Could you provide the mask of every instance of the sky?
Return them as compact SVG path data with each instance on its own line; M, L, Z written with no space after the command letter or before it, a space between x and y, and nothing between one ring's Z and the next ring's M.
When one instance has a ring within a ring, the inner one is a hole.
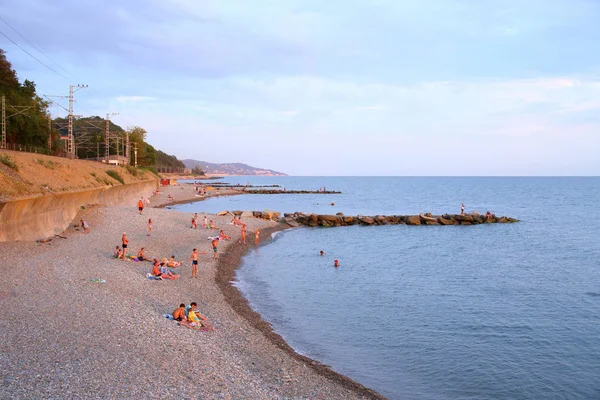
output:
M139 0L90 2L78 0L3 0L0 4L0 44L21 80L34 80L40 95L67 96L71 84L89 85L76 93L75 114L87 116L118 112L111 120L122 127L140 126L148 131L148 143L181 159L189 158L216 163L241 162L294 175L490 176L503 175L600 175L600 2L596 0L302 0ZM51 108L56 117L66 114L58 107ZM66 99L53 98L67 108Z

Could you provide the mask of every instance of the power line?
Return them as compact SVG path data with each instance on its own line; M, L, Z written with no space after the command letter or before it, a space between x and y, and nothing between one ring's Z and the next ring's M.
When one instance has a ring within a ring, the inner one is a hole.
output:
M33 43L25 37L18 31L12 26L3 18L0 15L0 20L3 22L15 32L35 49L42 54L49 60L52 62L61 69L61 70L75 78L75 76L64 68L45 53Z
M0 31L0 35L1 34L31 57L47 68L52 71L66 80L70 82L71 80L55 70L46 64L30 53L12 39L7 35L4 32Z

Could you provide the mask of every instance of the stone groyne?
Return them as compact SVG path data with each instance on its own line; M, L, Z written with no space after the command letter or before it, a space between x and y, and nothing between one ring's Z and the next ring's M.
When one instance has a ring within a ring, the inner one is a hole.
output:
M310 214L299 212L293 213L284 213L282 222L294 227L300 226L323 227L361 225L471 225L497 223L510 223L519 222L519 220L511 217L491 215L487 215L475 213L467 214L454 214L434 215L427 213L416 215L406 215L346 216L341 213L333 215ZM232 212L226 211L222 211L216 215L225 215L230 214L242 217L248 217L261 218L271 220L281 220L281 213L272 211L241 211L237 210Z
M345 216L340 213L333 215L323 215L298 213L284 214L285 222L292 226L296 226L301 225L314 227L319 226L324 227L339 226L362 225L471 225L491 223L509 223L518 222L519 220L504 216L500 217L493 215L488 216L481 214L455 214L433 215L429 213L414 215L392 215L388 216L384 215L368 216Z
M341 191L321 191L299 190L291 190L269 189L248 190L242 189L243 194L341 194Z
M68 193L52 194L30 198L8 201L0 204L0 242L23 240L35 240L44 239L60 233L71 223L82 206L89 204L99 204L111 206L118 205L130 205L135 206L137 200L141 196L149 197L158 185L156 179L128 184L104 187Z

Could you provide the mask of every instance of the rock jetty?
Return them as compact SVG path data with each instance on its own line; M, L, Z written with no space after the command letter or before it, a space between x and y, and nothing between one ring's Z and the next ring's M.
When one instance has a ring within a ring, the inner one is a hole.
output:
M292 190L270 189L247 190L246 191L244 187L243 192L245 194L341 194L341 191L321 191L299 190Z
M487 215L477 213L463 214L454 214L434 215L427 213L416 215L406 215L346 216L341 213L334 215L309 214L300 212L290 213L285 213L281 220L281 213L268 210L262 211L222 211L216 215L222 215L231 214L245 218L249 217L260 218L270 220L278 220L294 227L300 226L325 227L359 225L471 225L495 223L509 223L520 222L517 219L505 216Z

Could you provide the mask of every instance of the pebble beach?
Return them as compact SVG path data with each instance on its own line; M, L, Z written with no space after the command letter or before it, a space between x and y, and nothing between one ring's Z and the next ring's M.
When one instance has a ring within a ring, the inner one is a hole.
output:
M220 242L217 261L213 260L209 236L217 235L219 231L191 227L191 214L159 208L166 203L166 196L171 193L178 202L196 200L192 187L170 187L151 199L151 203L140 216L136 205L113 207L94 205L83 209L65 232L47 243L25 242L0 243L0 261L5 267L0 286L0 334L0 398L195 398L218 399L344 399L381 398L378 394L293 351L249 306L241 294L230 283L245 251L260 251L259 246L270 240L271 232L285 228L278 223L252 218L244 219L248 227L248 245L239 243L240 228L230 223L231 216L208 215L232 240ZM175 270L181 277L177 280L154 281L145 277L153 265L149 262L115 260L113 252L125 231L129 239L129 253L136 254L141 247L145 247L147 256L162 259L173 255L184 264ZM184 328L162 316L183 303L188 304L197 301L201 313L209 318L216 330L211 333ZM198 279L192 279L189 259L193 248L208 254L200 254ZM92 227L89 234L76 226L82 218ZM255 247L253 232L261 228L261 243ZM149 217L153 222L152 234L148 236L147 227Z

